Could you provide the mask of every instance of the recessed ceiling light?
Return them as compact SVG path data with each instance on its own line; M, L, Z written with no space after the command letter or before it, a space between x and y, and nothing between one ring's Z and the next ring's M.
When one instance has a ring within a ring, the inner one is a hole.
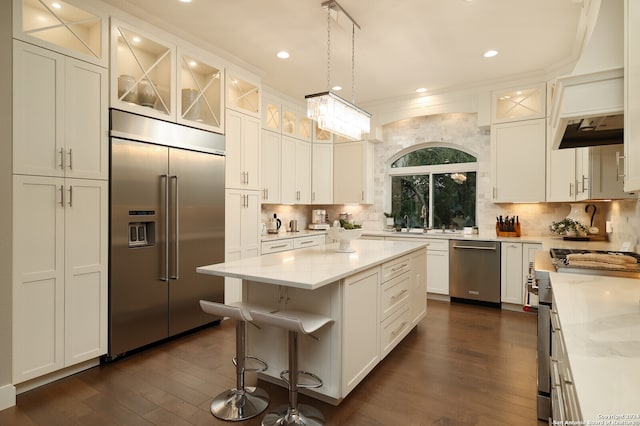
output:
M331 90L336 91L341 91L342 89L342 87L338 85L334 86L331 89Z
M289 52L282 50L284 51L280 51L277 53L277 57L281 59L288 59L290 56Z
M486 58L490 58L496 56L498 53L498 51L494 50L488 50L482 55Z
M423 93L427 91L427 89L423 87L419 87L421 88L416 89L416 92L419 93Z
M134 43L138 43L142 40L139 37L135 36L132 39L132 40Z
M62 7L63 6L59 3L55 2L51 4L52 7L56 9L61 9Z
M189 66L192 67L192 68L197 66L197 62L193 60L189 61Z
M189 3L193 0L179 0L180 2L185 3Z

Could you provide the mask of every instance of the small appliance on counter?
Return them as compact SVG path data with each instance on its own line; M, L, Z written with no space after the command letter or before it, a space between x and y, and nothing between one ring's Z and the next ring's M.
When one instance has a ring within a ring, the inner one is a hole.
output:
M311 216L311 222L309 225L309 230L330 230L330 225L327 221L326 210L314 209Z
M274 213L272 218L269 219L267 223L267 233L270 234L277 234L282 224L281 220L278 218L276 213Z

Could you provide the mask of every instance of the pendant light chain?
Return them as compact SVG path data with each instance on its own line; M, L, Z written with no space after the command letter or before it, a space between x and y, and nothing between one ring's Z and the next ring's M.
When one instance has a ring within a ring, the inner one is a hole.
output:
M331 86L330 83L330 73L331 65L330 61L331 43L331 8L332 4L327 4L327 35L328 33L327 42L327 91L330 91Z

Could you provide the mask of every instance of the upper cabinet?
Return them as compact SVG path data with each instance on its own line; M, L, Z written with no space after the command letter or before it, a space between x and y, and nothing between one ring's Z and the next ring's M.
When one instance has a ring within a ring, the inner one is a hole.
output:
M333 204L348 204L352 203L367 204L373 204L374 180L373 172L374 160L374 147L372 143L367 141L355 141L335 144L333 154L334 177Z
M625 15L624 82L624 141L625 163L624 190L628 192L640 191L640 5L637 1L625 0Z
M493 193L493 202L545 202L546 148L546 119L542 119L528 120L520 122L506 123L492 125L491 134L491 158Z
M15 38L47 48L67 55L105 67L108 65L107 44L107 20L104 14L88 9L86 5L79 2L73 2L83 5L79 7L70 2L58 1L51 3L35 0L13 0L13 34Z
M546 113L546 87L545 82L537 85L521 88L497 91L493 92L492 97L492 123L500 123L541 118L544 118Z
M259 118L261 117L261 91L259 82L252 79L240 76L238 72L228 70L226 78L226 107L233 110Z
M176 121L175 107L176 103L176 80L175 76L176 64L176 47L149 34L140 31L118 21L112 20L111 39L112 56L111 61L111 106L132 112L165 120Z
M14 39L13 44L13 91L13 170L16 174L108 180L108 147L107 72L104 68Z
M222 133L224 129L224 92L223 88L224 76L224 71L222 67L204 59L204 55L197 55L178 47L178 123L194 126Z

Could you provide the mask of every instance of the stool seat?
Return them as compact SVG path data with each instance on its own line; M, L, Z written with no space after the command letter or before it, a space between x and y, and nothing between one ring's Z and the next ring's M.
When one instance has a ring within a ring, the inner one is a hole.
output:
M330 318L322 315L296 310L281 310L268 312L268 311L250 308L250 315L259 322L276 326L290 331L294 331L306 334L311 334L328 324L335 321Z
M200 300L200 306L205 313L222 317L227 317L236 321L236 355L233 360L236 371L236 387L225 391L215 397L211 403L210 410L213 415L220 419L230 421L242 421L257 416L266 409L270 401L268 393L261 388L245 386L245 380L244 375L246 371L265 371L268 367L265 362L257 358L245 355L245 340L246 322L254 323L250 313L251 309L260 310L257 306L238 302L226 304L204 300ZM246 368L246 360L254 360L261 364L259 368Z
M289 310L267 311L255 309L250 309L250 314L253 319L263 324L267 324L279 327L288 331L289 369L283 371L280 376L288 384L289 400L288 405L278 407L266 414L262 421L262 426L284 426L295 425L318 426L324 425L324 419L320 411L313 407L303 404L298 404L298 388L303 387L322 387L322 382L320 378L308 372L298 370L298 334L301 333L315 338L312 334L327 325L335 321L331 318L313 313L295 310ZM317 383L300 385L298 378L299 374L312 378Z

